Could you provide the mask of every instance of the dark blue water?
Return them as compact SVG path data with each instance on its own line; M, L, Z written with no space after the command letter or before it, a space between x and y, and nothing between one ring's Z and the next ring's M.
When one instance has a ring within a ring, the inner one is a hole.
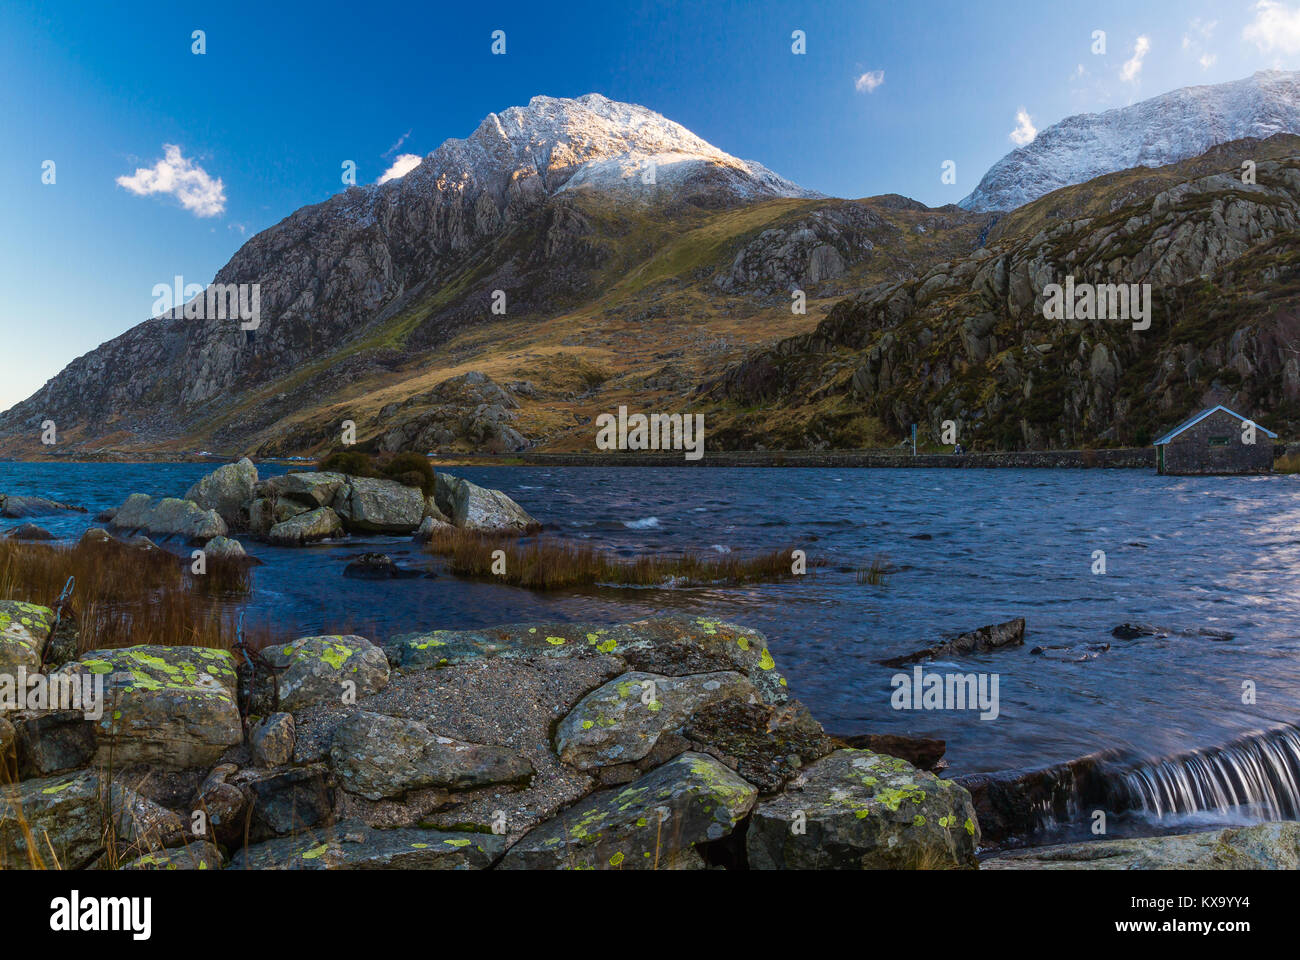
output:
M531 619L625 621L666 612L709 613L764 630L793 690L834 733L889 732L944 738L954 773L1053 763L1109 746L1158 756L1226 742L1243 731L1300 718L1300 599L1294 586L1300 552L1300 480L1293 478L1163 478L1141 471L502 468L453 469L475 482L504 490L561 536L589 541L626 556L655 551L754 551L796 546L829 564L801 581L734 588L586 589L549 595L451 577L370 583L341 577L349 556L379 548L412 567L438 567L404 538L369 537L296 551L245 541L247 550L267 563L256 569L250 619L266 616L306 632L347 626L376 638L414 629L475 627ZM1000 716L984 722L973 712L901 712L890 708L892 670L874 662L965 630L1018 616L1028 619L1025 647L961 660L960 668L999 674ZM0 463L0 492L47 495L98 510L119 504L129 492L178 496L211 465L85 465ZM1227 643L1193 635L1123 641L1110 637L1113 626L1138 619L1178 630L1214 629L1236 635ZM856 570L882 553L892 569L884 586L859 585ZM83 515L37 520L59 535L75 536L92 522ZM1095 550L1106 551L1107 573L1092 574ZM1256 685L1258 704L1241 703L1244 681ZM1112 648L1083 661L1088 644L1107 642ZM1038 645L1071 648L1042 657L1029 652ZM263 464L263 477L284 468Z

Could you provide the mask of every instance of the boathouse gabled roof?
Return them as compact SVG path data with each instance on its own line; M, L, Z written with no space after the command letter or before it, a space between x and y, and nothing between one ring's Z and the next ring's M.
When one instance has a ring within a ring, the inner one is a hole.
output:
M1224 411L1241 422L1245 422L1250 419L1239 414L1221 405L1200 412L1182 423L1166 434L1154 441L1153 446L1160 446L1168 443L1175 437L1218 411ZM1256 428L1273 439L1277 439L1277 434L1256 424Z

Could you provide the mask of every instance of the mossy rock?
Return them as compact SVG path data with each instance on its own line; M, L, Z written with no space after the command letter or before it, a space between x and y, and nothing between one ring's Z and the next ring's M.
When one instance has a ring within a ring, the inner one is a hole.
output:
M320 703L341 703L345 693L354 692L358 698L370 695L383 689L388 684L390 668L383 651L365 638L357 635L306 636L289 644L267 647L261 651L263 658L278 670L277 678L281 708L290 712Z
M781 794L757 806L745 838L749 864L752 869L946 869L975 867L979 833L971 795L961 786L918 769L900 759L864 750L840 749L808 766Z
M301 836L273 840L251 845L237 852L232 859L231 869L286 870L462 870L487 869L500 856L505 844L504 836L408 828L378 830L354 821L344 821L331 827L312 830Z
M21 601L0 601L0 673L13 674L22 666L29 672L39 672L42 662L42 651L54 625L55 615L52 609L35 604Z

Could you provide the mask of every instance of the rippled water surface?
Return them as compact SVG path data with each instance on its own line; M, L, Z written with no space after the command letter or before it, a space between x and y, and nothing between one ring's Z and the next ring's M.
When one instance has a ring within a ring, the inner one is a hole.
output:
M1295 580L1300 554L1300 480L1287 477L1167 478L1139 471L534 468L454 468L472 481L506 491L560 536L587 541L629 557L644 552L800 549L828 564L798 582L730 588L648 589L593 588L550 595L441 576L379 583L342 578L342 567L356 553L380 548L408 566L437 567L405 538L359 537L337 544L291 551L244 540L247 550L267 562L256 570L251 617L269 617L305 632L347 626L378 639L410 629L476 627L521 620L629 620L669 611L718 615L764 631L793 690L834 733L889 732L946 738L953 773L1047 764L1113 745L1156 756L1225 742L1243 731L1300 718L1300 609ZM997 672L1001 715L985 722L972 712L900 712L890 708L890 678L897 672L875 662L974 627L1021 616L1029 622L1026 646L926 669ZM177 497L212 465L0 464L0 492L48 496L87 506L91 514L34 520L61 536L77 536L94 514L136 492ZM1173 631L1231 632L1231 641L1173 633L1166 639L1116 640L1111 629L1124 621L1146 621ZM859 585L856 571L882 554L891 570L883 586ZM1256 685L1257 705L1241 703L1246 681ZM1097 550L1106 554L1106 574L1092 573ZM267 464L262 476L284 469Z

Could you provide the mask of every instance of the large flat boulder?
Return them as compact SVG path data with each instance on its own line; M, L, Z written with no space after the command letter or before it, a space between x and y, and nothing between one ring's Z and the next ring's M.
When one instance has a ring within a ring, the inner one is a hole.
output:
M664 733L678 731L694 713L711 704L724 700L761 703L760 693L746 678L734 671L676 677L633 671L622 675L596 689L581 700L559 725L555 738L557 753L563 761L583 770L641 760L649 754Z
M351 477L346 485L340 488L333 499L333 506L348 531L406 534L412 533L419 527L425 511L425 497L419 489L384 479Z
M787 700L787 681L779 672L762 633L717 619L702 617L664 617L611 626L579 623L555 624L513 624L485 630L446 630L400 635L384 643L391 663L404 669L436 669L491 658L505 658L523 660L607 656L619 658L626 668L671 676L730 671L742 674L759 690L764 700L775 704Z
M294 515L274 523L266 535L271 543L282 546L300 546L338 536L344 532L344 527L336 513L330 507L323 507ZM264 522L259 511L258 518L259 526Z
M292 712L319 703L342 703L345 695L352 692L358 699L381 691L388 684L390 668L383 651L365 638L357 635L306 636L286 645L265 648L260 653L276 670L281 709Z
M242 723L235 699L237 683L233 657L229 652L200 647L142 645L133 647L90 651L60 669L61 673L102 675L105 679L103 716L95 723L98 762L119 765L142 763L170 771L210 766L231 746L242 742Z
M499 867L503 869L695 869L707 866L697 846L728 837L754 805L758 790L712 757L688 751L625 786L592 794L555 818L533 829L508 850Z
M22 601L0 601L0 674L14 675L20 666L31 672L39 672L42 662L42 652L54 626L55 614L50 608Z
M216 511L229 526L240 528L246 527L248 523L248 504L253 498L253 490L258 481L257 467L246 457L235 463L226 464L202 478L189 488L184 497L202 508Z
M189 499L165 498L157 500L144 494L131 494L114 515L109 525L116 530L143 532L151 537L169 538L174 537L201 544L216 537L225 536L229 531L226 521L214 510L203 508Z
M436 734L419 721L359 710L346 719L335 730L331 754L333 768L343 788L373 800L400 796L408 791L428 787L463 790L492 785L525 782L535 774L532 764L516 751L504 747L466 742Z
M1246 827L1237 827L1183 835L1105 840L1025 849L999 855L982 861L981 869L989 870L1300 870L1300 822L1272 822Z
M862 750L840 749L809 766L778 795L757 805L746 834L746 849L751 869L930 869L975 867L979 833L970 794L960 786L915 768L903 760Z
M348 479L344 474L328 472L291 472L275 479L276 484L272 491L276 497L294 500L306 505L310 509L330 505L343 487L347 485Z
M487 869L501 855L506 838L490 834L411 828L378 830L358 822L346 821L299 836L253 844L238 851L232 859L231 869L312 870L460 870Z
M458 528L488 532L524 532L539 529L540 523L509 497L500 491L481 487L462 478L440 473L436 477L435 504Z

